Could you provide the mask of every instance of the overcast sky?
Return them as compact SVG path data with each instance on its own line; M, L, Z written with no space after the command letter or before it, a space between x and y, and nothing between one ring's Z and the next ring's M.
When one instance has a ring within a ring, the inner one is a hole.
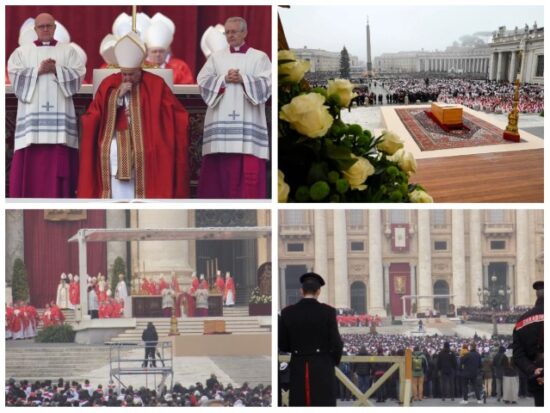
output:
M493 32L503 25L512 30L517 25L522 32L526 23L531 27L536 20L539 28L544 26L544 8L540 6L367 6L291 6L290 9L278 9L290 48L301 48L305 46L314 49L322 49L330 51L340 51L344 45L352 55L358 56L360 60L366 61L366 23L368 15L370 23L372 58L384 53L419 50L443 50L464 35L469 35L479 32Z

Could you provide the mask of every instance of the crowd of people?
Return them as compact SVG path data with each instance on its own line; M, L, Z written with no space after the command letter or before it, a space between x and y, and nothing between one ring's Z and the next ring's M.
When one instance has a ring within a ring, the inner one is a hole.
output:
M469 393L473 392L478 402L482 403L483 398L494 397L506 404L516 404L519 397L529 397L526 376L513 365L510 348L512 336L501 336L493 338L487 338L476 335L472 338L440 335L424 336L386 335L374 334L342 334L345 355L374 355L385 356L394 355L403 356L407 348L412 349L413 401L421 401L425 398L460 399L462 404L467 402ZM391 364L387 363L347 363L341 362L339 368L364 392L384 374ZM381 403L391 399L399 401L399 373L395 372L374 395L376 401ZM353 397L347 388L338 382L340 400L349 400Z
M266 386L262 384L252 387L245 382L239 388L231 384L223 385L213 373L204 383L199 382L188 387L183 387L180 383L176 383L171 390L164 388L157 390L144 387L135 390L133 386L119 387L112 382L105 388L100 384L94 387L88 379L82 383L75 381L67 381L60 379L56 382L50 380L31 382L27 380L17 381L9 378L6 382L5 394L6 406L93 407L108 406L113 407L178 407L213 406L241 406L264 407L271 406L271 385Z
M354 82L354 92L356 96L351 103L358 106L392 104L409 104L435 102L454 104L461 104L475 110L498 113L509 113L512 108L512 99L514 92L514 84L510 83L472 79L418 78L408 77L406 78L390 78L370 79L366 82L361 84ZM520 98L518 109L521 113L541 113L544 108L544 87L540 85L527 83L520 86ZM326 82L316 81L311 84L312 87L325 87Z
M466 321L471 321L488 323L492 323L493 311L490 307L458 307L458 314ZM528 310L528 307L524 306L518 306L510 309L495 311L495 316L497 324L504 324L506 323L511 324L515 323L520 316Z
M484 80L450 79L418 79L403 78L382 80L382 85L388 92L389 97L388 102L399 103L414 103L418 101L424 103L430 101L438 101L444 103L461 104L476 110L499 113L509 113L512 108L512 99L514 92L514 84L508 83ZM535 84L521 84L520 89L520 99L518 109L521 113L541 113L544 107L544 86Z

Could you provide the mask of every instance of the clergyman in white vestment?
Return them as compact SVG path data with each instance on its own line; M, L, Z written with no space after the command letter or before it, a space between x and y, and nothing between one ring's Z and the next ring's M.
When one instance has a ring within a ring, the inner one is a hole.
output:
M247 25L245 20L239 17L232 17L225 22L225 34L229 47L215 52L210 56L197 77L200 93L208 107L205 117L202 152L203 156L198 187L198 198L249 198L260 199L266 197L266 162L269 158L269 138L264 106L271 94L271 63L268 56L263 52L249 47L244 41L247 34Z
M10 55L7 66L14 93L18 99L18 105L14 145L14 156L11 164L9 197L28 198L35 197L48 198L75 197L78 169L78 123L72 98L79 90L86 71L85 58L69 43L57 42L54 38L56 25L53 16L43 12L35 18L34 29L38 38L35 42L21 45Z

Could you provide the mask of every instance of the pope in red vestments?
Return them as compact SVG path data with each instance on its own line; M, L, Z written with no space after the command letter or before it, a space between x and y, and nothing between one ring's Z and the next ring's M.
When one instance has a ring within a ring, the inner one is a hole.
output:
M189 198L189 177L187 156L188 140L187 132L188 114L167 86L162 78L147 72L141 72L141 80L131 88L129 110L132 125L127 124L126 113L117 109L117 99L123 79L121 73L111 75L102 82L88 111L81 117L82 133L78 198L111 198L110 150L113 133L130 131L131 148L128 162L129 168L134 168L135 186L135 198Z

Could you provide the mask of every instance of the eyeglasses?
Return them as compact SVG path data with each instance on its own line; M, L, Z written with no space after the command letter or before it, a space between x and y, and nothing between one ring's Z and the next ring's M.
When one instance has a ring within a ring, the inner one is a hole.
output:
M43 25L35 26L37 29L42 30L49 30L55 27L55 24L45 24Z
M228 36L226 35L231 35L242 32L242 30L228 30L230 31L226 31L225 30L224 35Z

